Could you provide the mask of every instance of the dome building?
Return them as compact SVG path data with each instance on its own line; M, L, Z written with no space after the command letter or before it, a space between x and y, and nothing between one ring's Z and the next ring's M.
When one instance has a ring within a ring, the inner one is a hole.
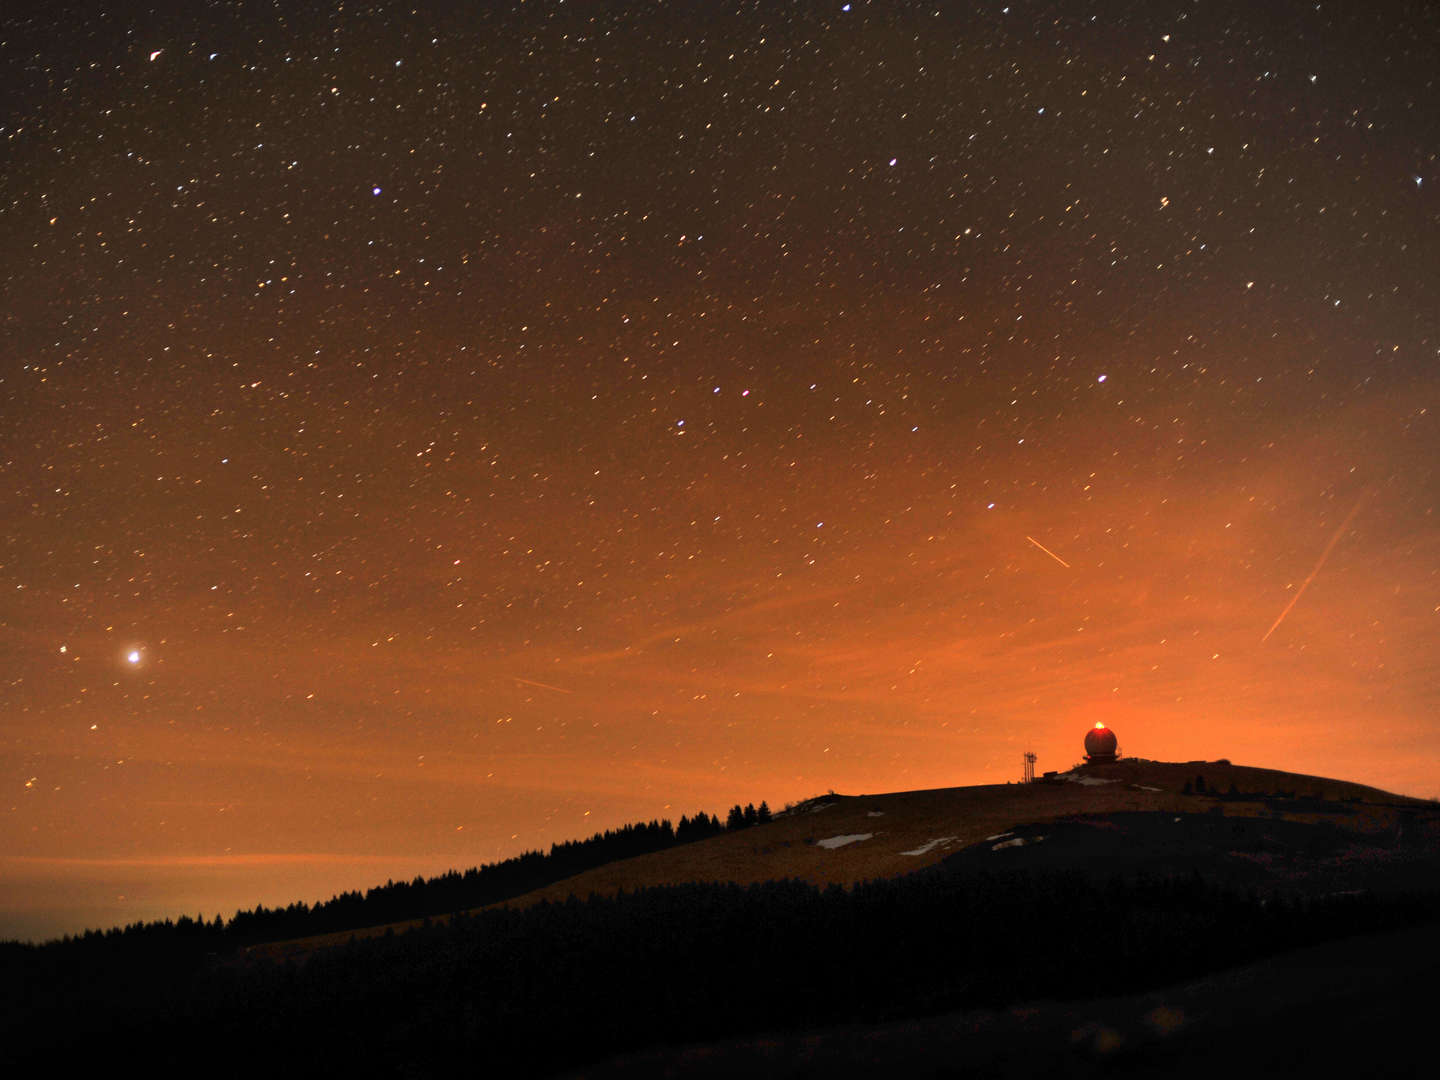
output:
M1092 729L1087 732L1084 742L1087 763L1093 764L1112 763L1116 761L1118 756L1118 743L1115 734L1102 723L1097 721Z

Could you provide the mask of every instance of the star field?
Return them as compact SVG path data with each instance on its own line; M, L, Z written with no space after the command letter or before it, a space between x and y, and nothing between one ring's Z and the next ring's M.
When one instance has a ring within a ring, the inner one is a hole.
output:
M0 15L0 307L5 345L0 372L0 937L294 900L507 856L621 823L756 800L1012 780L1027 748L1048 768L1069 766L1094 719L1114 724L1124 752L1170 760L1218 756L1433 795L1440 740L1440 532L1435 521L1440 303L1438 11L1428 4L1093 3L865 4L168 5L135 15L74 3Z

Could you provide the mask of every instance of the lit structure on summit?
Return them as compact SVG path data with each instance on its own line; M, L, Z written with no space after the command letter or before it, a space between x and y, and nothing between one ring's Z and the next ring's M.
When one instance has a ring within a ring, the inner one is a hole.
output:
M1084 742L1087 763L1093 764L1112 763L1118 758L1118 743L1115 734L1102 723L1097 721L1092 729L1087 732Z

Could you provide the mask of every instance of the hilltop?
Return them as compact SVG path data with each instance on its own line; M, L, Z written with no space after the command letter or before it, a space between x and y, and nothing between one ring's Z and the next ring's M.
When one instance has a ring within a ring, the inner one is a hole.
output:
M1108 764L1087 764L1025 784L1013 783L859 795L829 793L786 808L764 826L719 833L699 842L614 860L501 902L513 908L688 883L749 884L792 879L818 886L847 886L906 875L957 857L989 853L993 843L1001 845L996 864L1044 863L1033 846L1023 854L1017 850L1052 823L1099 822L1114 815L1207 815L1258 823L1250 836L1198 836L1192 826L1170 849L1165 865L1174 870L1218 844L1248 848L1262 857L1239 861L1254 871L1242 883L1335 889L1415 880L1419 836L1435 841L1440 808L1433 803L1342 780L1232 764L1225 760L1176 763L1127 758ZM253 952L275 958L294 956L362 936L415 928L423 920L409 920L257 946ZM1152 844L1121 863L1114 852L1094 852L1094 839L1071 834L1070 849L1078 861L1096 854L1101 873L1142 872L1157 858ZM1145 822L1106 822L1107 835L1119 842ZM1282 852L1296 845L1315 852L1316 858L1287 858ZM1053 862L1060 844L1044 850Z
M1184 814L1203 813L1335 827L1361 844L1386 845L1414 815L1440 811L1432 804L1345 781L1231 764L1227 761L1174 763L1126 759L1110 764L1086 765L1033 784L988 785L868 795L826 795L782 811L767 827L718 836L702 844L650 854L599 867L532 893L516 902L524 903L690 882L754 883L793 878L817 885L847 885L906 874L930 866L999 834L1070 818L1141 812Z

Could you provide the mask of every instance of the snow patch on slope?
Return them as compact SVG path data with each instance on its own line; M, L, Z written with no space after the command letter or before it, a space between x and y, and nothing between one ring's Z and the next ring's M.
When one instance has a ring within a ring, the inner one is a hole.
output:
M1045 840L1045 836L1036 836L1027 841L1025 837L1016 837L993 845L991 850L996 851L1007 848L1024 846L1027 842L1032 843L1038 843Z
M952 836L933 839L922 845L914 849L900 852L900 854L910 856L919 856L927 854L938 846L943 846L957 841L957 837Z
M1059 779L1085 786L1096 786L1121 782L1117 779L1113 779L1078 775L1072 772L1059 775Z
M817 841L817 846L831 850L856 842L867 840L873 837L873 832L863 834L847 834L831 837Z

